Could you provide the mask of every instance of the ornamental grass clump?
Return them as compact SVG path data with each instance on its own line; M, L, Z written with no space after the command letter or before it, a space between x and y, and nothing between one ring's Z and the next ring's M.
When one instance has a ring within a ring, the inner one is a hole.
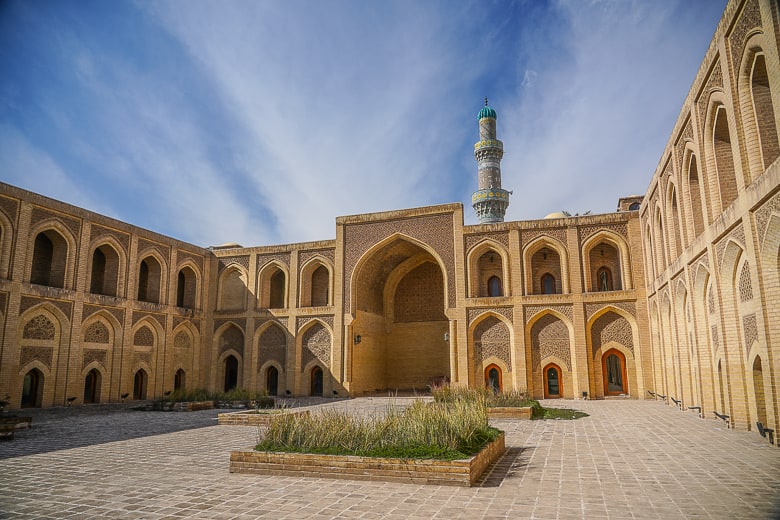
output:
M260 451L276 451L405 458L430 458L450 460L469 457L497 438L502 433L489 425L485 406L477 401L454 400L450 402L432 402L416 401L404 410L391 404L384 415L367 417L355 416L343 411L326 410L316 414L306 415L283 414L272 419L268 430L256 449Z

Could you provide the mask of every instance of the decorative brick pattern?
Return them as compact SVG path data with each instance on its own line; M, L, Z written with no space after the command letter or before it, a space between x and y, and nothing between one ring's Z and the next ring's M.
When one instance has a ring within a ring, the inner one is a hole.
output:
M97 362L105 369L107 368L107 351L102 349L84 349L82 359L82 364L81 366L82 370L87 367L90 363Z
M151 317L159 323L161 327L165 328L166 324L166 316L163 314L134 311L133 314L132 324L134 325L142 319L147 317Z
M748 0L739 18L728 37L728 40L731 53L732 67L734 71L738 71L747 39L748 32L757 27L761 27L761 18L759 6L757 0Z
M481 369L482 363L492 355L506 363L508 371L512 371L510 351L510 334L506 325L500 320L491 316L480 323L474 331L474 340L475 360L477 364L477 369Z
M394 308L394 321L398 323L403 322L440 321L448 320L444 313L444 292L442 276L438 265L427 262L407 273L397 286L393 300Z
M568 328L560 319L552 315L546 315L535 322L531 330L531 339L532 361L534 370L539 370L541 367L541 361L551 356L555 356L565 362L567 371L571 368L570 337Z
M51 369L53 356L53 348L49 347L36 346L36 347L27 346L21 348L20 361L19 366L24 367L33 361L38 361L45 365L47 368Z
M37 315L26 323L23 330L23 339L42 340L54 340L55 338L56 329L53 323L44 315Z
M146 365L147 367L152 368L152 356L151 352L141 352L135 351L132 356L133 362L133 366L135 367L142 363Z
M130 246L130 235L126 233L122 232L96 224L92 223L90 230L90 243L100 242L105 238L110 236L115 239L122 247L125 254L128 253Z
M685 167L683 163L685 146L688 141L693 141L693 131L690 116L688 116L688 119L679 136L675 146L676 156L679 171L683 171Z
M285 331L278 326L272 325L263 332L258 339L258 355L257 370L259 371L263 364L270 360L277 361L280 365L284 367L286 363L286 353L287 337Z
M537 314L548 309L556 311L567 317L571 321L573 314L573 306L569 304L562 304L560 305L530 305L525 307L525 323L527 323Z
M295 330L299 331L308 323L312 320L316 319L325 323L332 329L333 327L333 319L334 319L332 315L317 315L315 316L300 316L296 318L296 326Z
M714 347L714 352L715 350L716 354L720 347L718 330L716 325L711 326L711 332L712 340Z
M48 303L58 308L70 319L73 302L60 300L50 299L28 296L22 296L20 304L19 314L23 313L30 308L41 303Z
M260 254L257 255L257 266L259 272L264 266L273 261L276 261L284 265L289 269L291 253L289 252L279 252L281 253L265 254L262 255Z
M221 271L225 268L233 264L235 264L244 267L247 271L249 268L249 255L238 255L234 256L230 256L224 257L219 258L219 263L218 270Z
M744 336L745 340L746 352L749 352L751 346L754 342L758 340L758 331L756 319L756 314L750 314L743 317L743 326Z
M202 256L186 251L181 250L177 250L177 262L180 264L185 261L188 260L192 261L199 269L200 273L204 272L203 271L203 262L204 260Z
M483 314L489 311L503 316L507 318L510 322L513 321L513 307L492 307L490 308L471 308L467 310L468 322L470 324L477 318Z
M447 214L422 217L345 225L344 230L345 250L343 292L345 312L351 312L352 306L349 283L358 260L371 246L395 233L402 233L418 240L428 245L435 250L442 260L447 273L448 289L448 305L452 308L455 304L455 287L454 246L452 236L452 216Z
M619 224L600 225L578 226L579 238L581 244L591 236L602 230L610 231L620 235L627 239L628 237L627 227L625 223L617 223Z
M81 223L80 219L49 210L35 205L32 209L30 227L34 227L39 223L49 219L57 220L70 230L74 238L78 241L80 237Z
M744 262L741 271L739 279L739 293L741 302L745 302L753 299L753 294L749 266L749 262Z
M707 294L708 311L710 315L716 314L715 313L715 300L711 285L708 287Z
M244 351L244 335L241 329L232 324L231 326L224 330L219 339L219 353L220 355L231 349L237 352L243 357Z
M311 250L304 251L300 251L299 256L299 265L303 266L308 260L315 256L320 256L330 261L331 266L335 263L335 248L331 248L327 249Z
M159 253L162 258L165 265L168 265L170 256L170 246L165 245L142 238L138 238L138 259L140 260L144 258L151 249Z
M634 351L633 337L631 325L625 318L613 312L608 312L596 320L592 326L591 333L592 352L594 356L601 347L611 341L617 342L625 347L633 353Z
M246 331L246 322L245 318L234 318L236 319L228 318L220 318L218 319L214 319L213 328L214 332L226 323L230 323L234 324L239 327L242 331Z
M633 316L636 316L636 302L632 301L622 301L624 302L594 303L585 303L586 319L590 319L595 314L606 307L615 307L624 310Z
M151 329L147 326L143 326L135 332L134 337L133 344L136 346L144 346L153 347L155 343L154 335Z
M191 342L190 337L186 332L180 331L174 338L174 348L181 349L189 349L191 346Z
M331 336L327 329L322 324L315 324L305 332L302 339L303 353L303 358L302 369L315 358L322 362L327 368L330 364Z
M95 343L108 344L110 340L110 336L108 328L103 323L98 321L89 325L84 333L84 343Z
M509 244L508 231L503 233L490 233L466 235L465 237L465 243L466 251L470 250L477 244L486 240L492 240L509 248Z
M762 246L765 238L766 230L769 220L773 212L780 213L780 192L778 192L759 208L754 214L758 233L757 234L759 240Z
M730 232L719 241L716 246L716 258L717 258L719 267L722 267L725 249L730 239L737 242L744 251L745 238L744 231L742 224L740 223Z
M718 55L714 58L715 64L707 80L705 85L700 92L696 105L697 106L698 120L701 122L699 130L702 135L702 143L704 139L703 134L705 130L706 112L709 102L711 92L718 90L723 91L723 78Z
M124 324L124 319L125 313L123 309L116 308L110 307L104 307L93 305L88 304L84 304L82 312L82 322L86 320L90 316L94 314L99 311L104 310L108 312L117 319L120 324Z
M546 228L544 229L533 229L523 230L521 233L521 243L525 245L538 238L539 237L545 237L557 240L563 244L567 244L566 235L566 228L554 228L550 229Z

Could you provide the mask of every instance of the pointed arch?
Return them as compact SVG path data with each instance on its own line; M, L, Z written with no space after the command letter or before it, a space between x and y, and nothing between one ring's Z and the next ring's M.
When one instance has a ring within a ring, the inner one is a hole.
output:
M300 287L299 303L301 307L316 307L333 305L332 299L333 287L333 268L329 260L321 255L315 255L304 263L300 270Z
M668 226L669 235L669 240L670 260L675 259L682 253L685 240L683 221L681 218L681 214L678 201L678 193L674 179L670 179L667 185L667 213L671 218L671 225Z
M0 279L9 279L11 274L10 267L13 246L14 226L4 212L0 210Z
M113 236L103 236L90 246L90 256L91 260L88 265L89 293L117 297L124 294L124 284L126 265L126 257L124 249Z
M514 347L513 326L512 322L502 315L492 311L487 311L475 317L468 326L468 358L473 360L473 367L468 367L473 375L470 379L470 384L477 386L482 386L487 382L483 377L487 372L488 365L497 365L501 371L501 377L512 372L516 362L514 358ZM506 388L505 384L502 388Z
M201 289L200 289L202 276L199 268L192 260L188 259L177 264L176 302L176 306L182 308L196 309L201 307L200 300Z
M25 280L33 284L68 289L73 289L73 274L76 256L77 242L70 229L57 219L48 219L30 228L27 256L30 260L25 267Z
M568 269L569 261L568 247L557 239L547 236L541 236L528 243L523 249L523 260L525 280L525 295L543 294L542 277L548 274L555 279L555 292L566 294L571 292L570 274Z
M707 169L710 173L709 177L716 180L709 186L711 191L710 200L712 204L711 211L713 220L724 211L737 197L739 186L745 184L737 181L741 171L738 152L735 153L736 143L734 138L737 134L733 127L734 119L729 107L729 100L722 91L716 90L711 93L708 102L707 116L704 127L704 147L707 160Z
M492 239L484 239L471 248L467 254L466 258L468 277L468 296L473 297L510 296L510 256L504 245ZM500 294L492 294L489 285L489 280L497 278L499 282Z
M287 308L288 294L288 287L289 273L286 265L276 260L271 260L260 268L258 275L257 289L258 299L258 308L273 309L280 309Z
M707 194L708 192L706 180L706 176L700 174L701 168L699 161L699 154L697 154L693 144L690 142L686 143L683 162L684 166L683 172L685 199L686 199L687 215L686 219L689 229L690 242L701 234L708 223L707 216Z
M167 265L164 258L154 249L148 249L137 257L142 258L138 264L137 275L137 300L151 303L160 304L165 302L165 287L164 280L168 280L167 273Z
M236 264L230 264L220 274L218 280L218 285L217 306L218 310L225 310L242 311L246 309L248 278L248 273L240 266Z
M554 362L561 368L561 380L567 393L564 397L574 398L574 383L575 375L573 363L576 357L573 352L575 344L574 329L572 322L568 317L554 309L546 308L529 318L525 326L525 340L530 352L526 355L528 380L531 384L529 390L536 398L543 398L545 385L543 372L542 368Z
M625 240L621 235L606 229L601 229L585 240L582 246L583 270L585 274L585 291L594 292L598 289L601 282L599 275L599 268L607 267L611 273L613 290L633 290L633 282L631 274L631 264L630 251Z

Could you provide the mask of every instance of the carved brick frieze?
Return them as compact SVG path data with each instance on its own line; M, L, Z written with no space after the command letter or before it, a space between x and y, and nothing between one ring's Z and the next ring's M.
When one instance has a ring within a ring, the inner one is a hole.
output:
M164 329L166 325L166 315L163 314L153 313L134 311L133 314L132 324L134 325L139 322L142 318L150 317L156 320L160 325Z
M693 132L691 119L689 117L679 136L675 146L676 157L679 171L682 172L686 169L683 163L685 146L688 141L693 141Z
M715 64L703 88L700 93L696 103L699 123L699 131L702 136L702 142L705 140L703 136L707 114L706 112L709 102L710 94L714 91L719 90L723 91L723 78L720 63L720 55L714 57Z
M191 346L191 340L189 335L183 331L179 331L174 338L174 348L179 349L189 349Z
M508 249L509 247L509 236L508 232L503 232L501 233L487 233L466 235L465 238L466 251L470 251L476 244L488 239L503 245Z
M174 370L183 369L189 368L192 364L192 355L191 351L186 350L182 349L176 349L174 352Z
M141 363L145 364L147 367L152 368L152 353L143 351L134 351L133 354L133 367L137 367Z
M287 337L286 332L277 326L269 326L261 335L258 339L258 352L257 371L268 361L271 360L277 361L280 365L285 366L286 360L286 353Z
M749 264L748 262L744 262L741 271L739 279L739 293L741 302L745 302L753 299L753 295Z
M33 306L43 303L48 303L58 308L70 319L72 308L72 302L68 301L49 299L39 297L27 296L22 296L21 299L19 313L20 315Z
M80 240L81 220L64 214L52 211L48 209L37 206L33 206L30 224L31 229L39 223L49 219L57 220L70 230L77 243Z
M173 319L173 323L172 328L175 329L184 322L189 323L194 326L194 328L200 333L200 319L196 319L180 317L175 316Z
M257 264L258 272L266 265L272 261L276 261L284 265L289 269L291 253L289 252L278 252L280 253L264 254L257 254Z
M234 264L244 267L244 269L248 271L249 267L249 255L238 255L234 256L230 256L224 257L219 258L219 262L218 271L221 271L227 267Z
M110 340L110 334L106 325L99 321L96 321L88 326L84 333L84 343L93 343L108 344Z
M332 315L316 315L314 316L300 316L296 318L296 331L300 331L307 323L314 319L316 319L322 322L327 324L332 330L333 326L333 319L334 319Z
M56 329L55 325L45 316L41 314L34 317L25 324L23 331L23 339L42 340L55 340Z
M570 304L563 304L561 305L530 305L524 307L525 315L525 323L528 323L533 316L545 310L551 310L556 311L567 317L569 320L573 320L573 306Z
M716 325L712 325L711 330L712 341L714 348L714 352L715 350L716 354L720 347L718 329Z
M326 249L299 251L299 265L302 266L313 257L318 256L322 257L329 261L331 265L335 264L335 248L330 248Z
M93 223L90 229L90 243L93 243L101 241L107 237L112 237L122 247L126 256L128 254L130 246L130 234L122 232Z
M442 214L421 217L403 218L392 220L344 225L344 239L345 249L343 290L345 312L351 312L350 289L350 279L360 257L376 243L396 233L402 233L430 246L442 259L447 276L448 307L454 307L456 295L455 284L454 248L452 233L452 214Z
M142 238L138 238L138 249L139 259L142 259L149 251L153 250L159 253L166 265L168 265L170 261L170 246L165 245Z
M567 244L566 233L566 228L547 228L545 229L530 229L521 231L521 243L523 247L539 237L548 237L557 240L563 244Z
M99 311L103 310L108 312L114 317L115 317L120 324L124 323L125 310L111 307L104 307L93 305L88 304L84 304L82 312L82 322L92 315Z
M155 339L154 335L152 331L149 327L144 325L135 332L133 342L134 346L144 346L153 347L155 343Z
M213 328L214 332L226 323L231 323L237 325L242 331L246 330L246 318L214 318Z
M203 263L204 259L203 256L192 253L187 251L181 250L177 250L177 263L181 264L183 262L189 260L193 262L198 268L201 274L203 272Z
M732 70L739 71L742 58L748 37L748 33L753 29L761 27L761 17L759 5L756 0L748 0L745 4L744 8L732 30L728 37L732 63Z
M749 352L751 346L754 342L758 340L758 331L756 319L756 314L750 314L743 317L743 326L745 342L746 352Z
M3 211L12 225L16 223L19 205L19 201L18 200L2 196L0 196L0 211Z
M52 366L53 352L53 348L40 346L26 346L21 348L19 367L24 367L33 361L38 361L45 365L50 370Z
M711 285L708 289L707 294L708 310L710 315L714 314L716 309L715 306L715 300L714 296Z
M224 330L220 336L218 341L220 355L229 350L234 350L243 356L244 352L244 336L243 331L234 325L232 325Z
M734 240L744 251L745 247L745 233L741 222L716 244L716 253L719 267L722 267L724 257L724 253L729 240Z
M326 367L330 365L331 336L327 329L321 324L316 324L307 330L302 338L303 354L303 361L302 368L315 358L322 362Z
M480 323L474 331L474 338L475 360L479 367L487 359L493 356L503 361L506 365L508 370L512 371L511 357L510 352L510 333L508 327L500 320L494 317L489 317Z
M762 251L767 228L771 215L775 212L780 213L780 191L766 202L754 213L755 217L758 238L761 244Z
M538 320L533 326L531 332L531 340L532 362L534 370L540 370L542 360L552 356L559 358L566 364L566 369L570 370L571 366L570 337L568 327L557 317L550 315L546 315Z
M90 363L97 362L105 369L107 368L107 351L104 349L84 349L82 357L82 370L87 367Z

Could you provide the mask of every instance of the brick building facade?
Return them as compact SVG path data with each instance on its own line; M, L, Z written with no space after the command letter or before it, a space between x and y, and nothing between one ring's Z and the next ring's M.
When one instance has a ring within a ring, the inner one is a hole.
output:
M527 389L534 397L601 398L610 396L647 397L649 390L680 399L684 404L731 415L736 426L747 429L757 421L778 427L780 312L780 200L780 141L780 71L777 3L770 0L730 1L645 195L621 199L615 213L570 217L560 214L533 221L501 222L509 193L500 187L500 143L492 134L476 144L485 179L498 178L497 186L480 183L474 204L493 204L485 224L465 226L461 203L337 218L335 240L259 247L222 246L204 249L4 184L0 188L0 396L9 395L11 407L64 405L73 396L75 404L159 397L176 388L221 390L235 386L283 395L348 395L422 388L445 379L461 385ZM495 111L485 108L479 116L496 119Z

